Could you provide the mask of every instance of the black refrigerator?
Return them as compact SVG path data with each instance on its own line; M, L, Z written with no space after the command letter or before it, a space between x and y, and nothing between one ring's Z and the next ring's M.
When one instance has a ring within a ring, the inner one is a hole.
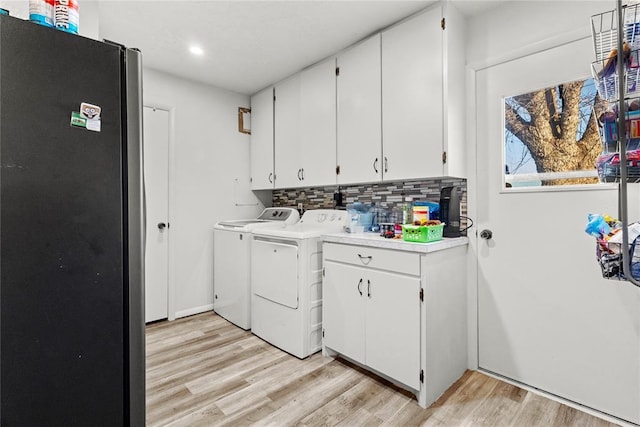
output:
M113 43L100 42L7 16L0 17L0 426L143 426L145 421L144 400L144 361L143 228L141 56L139 52Z

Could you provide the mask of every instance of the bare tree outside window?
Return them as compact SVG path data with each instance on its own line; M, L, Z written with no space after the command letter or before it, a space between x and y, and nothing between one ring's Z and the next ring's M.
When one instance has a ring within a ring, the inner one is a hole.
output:
M593 111L604 111L603 103L597 94L593 79L587 79L562 84L532 92L505 98L504 104L505 114L505 181L508 187L571 185L580 184L595 184L599 182L595 166L598 157L602 151L602 147L597 119Z

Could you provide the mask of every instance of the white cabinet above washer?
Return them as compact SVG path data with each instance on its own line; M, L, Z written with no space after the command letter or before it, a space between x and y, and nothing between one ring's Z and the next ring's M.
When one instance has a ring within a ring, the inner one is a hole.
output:
M338 71L337 84L337 160L338 168L337 184L348 184L380 181L383 169L381 138L381 97L380 34L376 34L368 39L338 55L337 60Z
M299 159L301 138L300 131L300 74L296 74L275 85L274 110L274 149L275 157L274 166L276 178L275 188L289 188L301 186L301 169Z
M275 188L288 188L336 185L336 126L335 59L331 58L302 71L275 85L274 112Z
M300 161L302 184L306 187L336 185L336 65L334 57L301 71L300 90Z
M253 190L274 189L274 164L273 113L274 107L273 102L273 87L269 87L251 97L251 107L252 125L250 150L251 160L251 182Z

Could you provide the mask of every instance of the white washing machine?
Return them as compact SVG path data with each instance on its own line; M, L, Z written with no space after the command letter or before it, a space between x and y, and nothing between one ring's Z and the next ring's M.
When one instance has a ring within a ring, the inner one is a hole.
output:
M298 211L293 208L266 208L256 219L221 221L214 226L214 297L213 308L216 313L238 326L246 330L251 329L251 280L250 276L251 264L250 236L252 232L259 229L280 228L297 223L300 217Z
M306 211L297 224L279 229L265 229L255 230L252 234L251 254L252 258L251 272L252 282L252 332L266 341L299 358L304 358L320 350L322 338L322 235L342 231L348 220L347 211L319 209Z

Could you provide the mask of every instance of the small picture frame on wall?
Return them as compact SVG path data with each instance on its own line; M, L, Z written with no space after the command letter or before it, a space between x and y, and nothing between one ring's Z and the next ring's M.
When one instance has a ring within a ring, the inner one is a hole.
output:
M251 135L251 109L244 107L238 107L238 128L239 132Z

